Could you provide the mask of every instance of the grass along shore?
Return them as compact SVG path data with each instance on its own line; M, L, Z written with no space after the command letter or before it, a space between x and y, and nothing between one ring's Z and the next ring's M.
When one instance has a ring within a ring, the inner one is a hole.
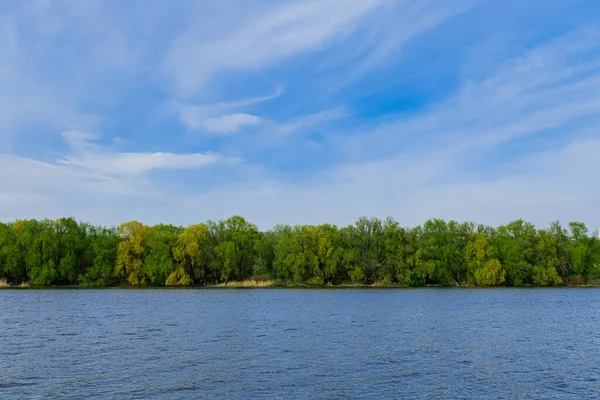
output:
M292 281L250 279L241 281L231 281L224 283L201 285L179 286L129 286L125 285L111 286L56 285L40 286L34 286L27 282L13 285L4 280L0 280L0 289L110 289L222 289L244 289L276 288L303 289L354 288L374 288L407 289L430 288L531 288L542 287L529 284L518 286L478 286L467 283L462 283L451 286L436 284L429 284L422 286L414 286L395 284L380 281L370 284L355 283L329 284L318 285L320 284L296 283ZM551 286L555 288L563 288L567 287L578 288L599 288L600 284L572 283L564 285Z

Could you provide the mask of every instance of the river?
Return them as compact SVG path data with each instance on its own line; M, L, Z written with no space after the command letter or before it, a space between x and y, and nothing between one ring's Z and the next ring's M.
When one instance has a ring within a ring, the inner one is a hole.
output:
M600 289L241 289L137 290L107 289L103 290L0 290L0 399L82 399L86 398L127 399L392 399L600 399Z

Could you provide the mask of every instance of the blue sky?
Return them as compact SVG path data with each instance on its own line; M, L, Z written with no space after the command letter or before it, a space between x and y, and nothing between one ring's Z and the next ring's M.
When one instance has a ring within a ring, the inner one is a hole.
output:
M265 229L277 223L350 223L362 216L393 217L405 225L417 225L430 218L466 220L498 225L521 217L543 227L554 221L584 220L592 228L599 225L600 117L600 6L596 0L450 0L257 0L251 1L133 0L122 2L95 0L13 0L0 5L0 220L68 216L110 226L133 218L150 224L161 222L187 224L241 214Z

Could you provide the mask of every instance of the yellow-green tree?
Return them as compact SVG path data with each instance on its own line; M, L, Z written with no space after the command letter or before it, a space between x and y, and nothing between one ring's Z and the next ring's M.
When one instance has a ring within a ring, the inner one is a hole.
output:
M144 257L146 246L146 239L149 227L137 221L132 221L121 224L118 228L118 234L122 241L118 244L117 257L117 264L115 270L115 275L125 279L130 285L137 286L143 285L147 282L143 272Z
M177 267L174 271L170 273L165 282L165 286L188 286L192 284L192 280L185 270L181 267Z
M194 280L200 280L204 283L206 273L205 269L207 257L206 248L209 242L209 231L204 223L187 226L178 236L176 243L173 249L173 259L181 266L171 274L167 280L167 285L175 280L180 283L189 281L188 285Z
M465 256L469 263L473 275L478 286L494 286L501 285L505 280L506 273L499 260L492 257L492 252L491 243L489 237L482 233L477 233L472 236L471 240L467 245L465 249Z

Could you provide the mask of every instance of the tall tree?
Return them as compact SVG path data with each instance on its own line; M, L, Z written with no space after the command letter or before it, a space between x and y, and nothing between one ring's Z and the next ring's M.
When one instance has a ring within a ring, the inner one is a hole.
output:
M252 275L256 252L256 242L258 235L258 230L255 225L248 222L241 216L234 216L226 220L216 223L209 221L207 224L214 247L212 265L214 269L220 272L219 281L226 282L232 280L242 280L250 278Z
M19 250L16 233L12 226L15 224L8 224L0 223L0 278L5 279L10 283L23 283L27 278L27 271L24 264Z
M208 248L209 244L209 232L207 227L204 223L187 226L178 236L173 251L173 255L175 260L183 269L184 274L178 273L182 276L187 275L192 282L199 282L205 284L206 280L207 267L209 258Z
M535 247L538 240L536 228L530 223L521 220L517 220L497 229L497 235L492 240L494 251L494 256L499 260L506 270L506 280L510 285L519 286L532 282L532 276L533 266L536 262Z
M259 278L267 279L271 279L275 278L275 244L278 237L274 231L270 230L265 232L259 232L256 242L256 260L253 275Z
M364 283L370 283L386 278L385 264L387 254L385 250L386 241L384 225L380 219L361 217L355 224L347 227L345 231L348 248L348 260L350 264L354 265L354 269L360 270L354 273L364 276ZM388 274L387 279L391 281L393 278L393 274Z
M148 280L143 271L144 262L144 258L146 250L146 244L149 227L137 221L131 221L121 224L118 228L117 232L121 240L118 246L117 255L117 264L115 270L115 275L123 279L133 286L139 286L147 284Z
M493 257L493 251L490 238L482 233L477 233L472 235L472 239L467 245L465 250L466 254L466 259L468 260L470 272L474 278L475 282L478 286L495 286L503 284L505 280L506 273L499 260Z
M338 230L335 226L327 224L317 226L309 225L302 226L300 231L303 248L305 254L303 258L307 261L310 275L309 283L320 285L324 283L333 283L338 275L338 270L341 264L343 255L342 243L342 239Z
M276 279L287 280L292 280L297 283L303 282L309 279L309 262L306 258L308 254L305 250L306 245L302 238L301 227L297 226L293 227L288 225L278 225L273 228L273 233L275 237L273 271Z
M114 271L117 260L117 251L119 244L119 237L116 228L106 228L91 226L88 229L88 237L90 241L89 254L88 256L91 261L88 268L82 268L81 273L82 286L111 286L115 281Z
M182 230L181 228L172 225L158 224L149 228L146 234L146 251L143 270L145 276L147 276L151 284L155 286L161 286L165 284L167 279L171 273L175 272L176 264L173 255L173 249L177 243L178 237Z

